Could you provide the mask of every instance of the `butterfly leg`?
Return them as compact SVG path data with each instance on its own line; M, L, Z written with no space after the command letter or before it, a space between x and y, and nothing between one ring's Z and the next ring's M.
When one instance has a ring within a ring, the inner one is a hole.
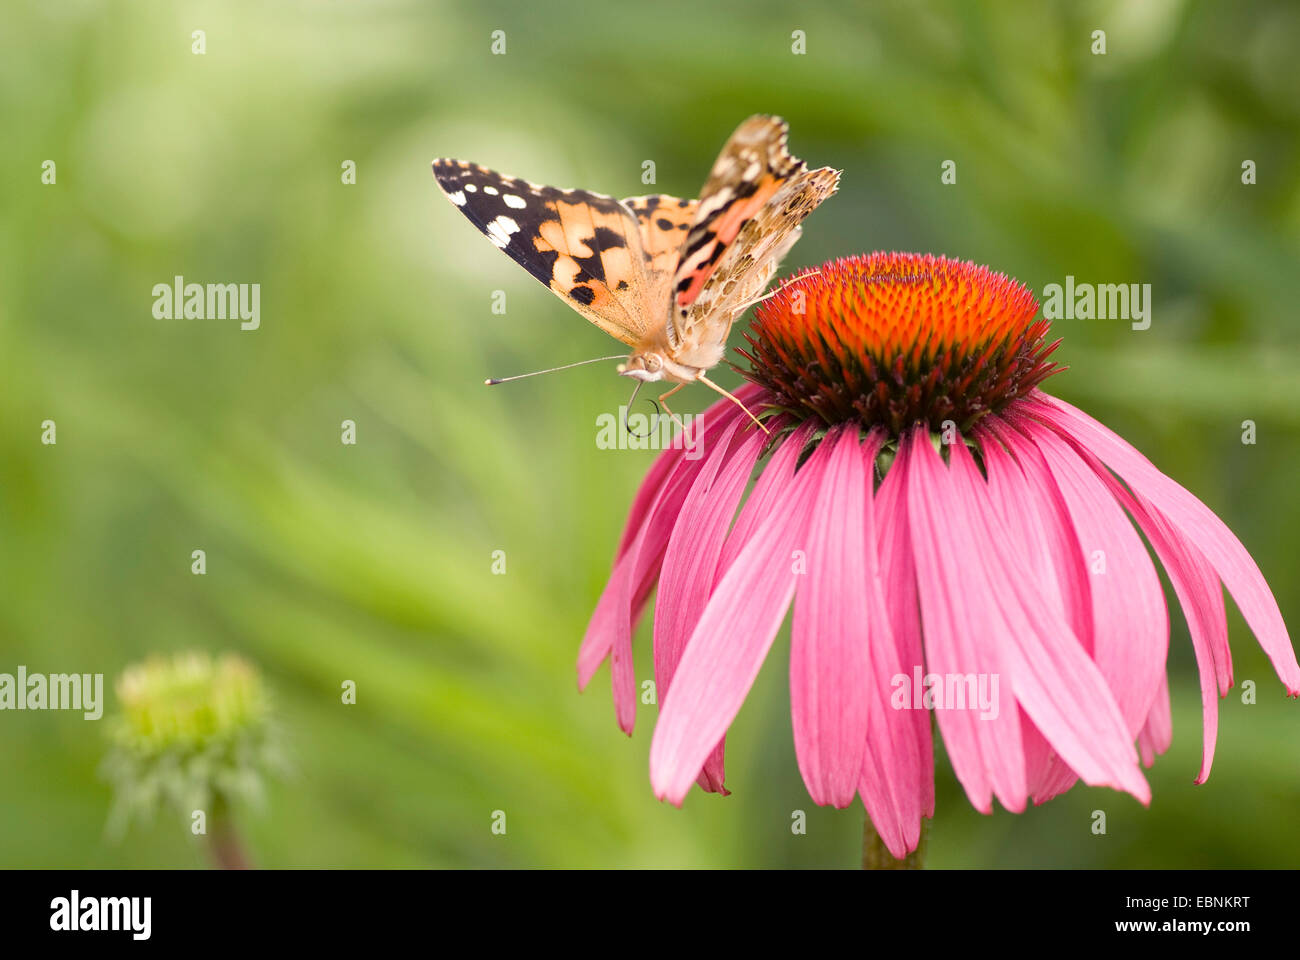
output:
M666 399L679 391L686 386L686 382L680 382L670 390L661 395L658 399L658 402L685 434L687 429L682 420L667 406Z
M756 425L766 433L770 434L770 432L762 422L745 406L743 402L725 389L710 380L701 372L696 379L724 397L730 400L741 408L741 409Z

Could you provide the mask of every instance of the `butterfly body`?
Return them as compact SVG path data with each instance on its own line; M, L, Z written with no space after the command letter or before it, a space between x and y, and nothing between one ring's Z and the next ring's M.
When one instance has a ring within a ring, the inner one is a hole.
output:
M434 178L446 196L488 239L583 316L632 350L617 372L636 380L710 384L705 373L722 361L731 325L766 288L781 259L799 237L801 221L837 188L839 172L826 167L811 171L786 149L787 126L780 118L758 115L743 121L724 146L697 200L655 194L621 200L583 190L567 190L535 184L464 161L442 159L433 161Z

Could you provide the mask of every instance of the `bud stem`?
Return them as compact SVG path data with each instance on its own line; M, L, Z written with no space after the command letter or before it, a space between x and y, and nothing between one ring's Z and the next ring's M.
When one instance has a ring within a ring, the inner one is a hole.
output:
M215 868L227 870L238 870L249 869L251 865L246 855L227 802L218 795L214 800L211 821L210 844L210 852Z

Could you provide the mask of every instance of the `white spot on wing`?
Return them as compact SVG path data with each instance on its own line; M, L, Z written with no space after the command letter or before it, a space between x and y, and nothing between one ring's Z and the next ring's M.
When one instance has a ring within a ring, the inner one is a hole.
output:
M510 194L506 194L501 197L508 208L521 209L526 206L526 201L522 198L516 195Z
M496 187L491 186L487 186L484 188L484 192L489 195L497 196L499 192Z
M466 198L463 190L458 190L453 193L448 193L447 196L452 203L458 206L463 206L466 202Z
M488 223L486 227L487 235L494 244L503 249L508 245L511 235L518 232L520 228L516 221L506 216L498 216Z
M476 192L478 188L475 184L470 183L465 185L464 189L468 192Z

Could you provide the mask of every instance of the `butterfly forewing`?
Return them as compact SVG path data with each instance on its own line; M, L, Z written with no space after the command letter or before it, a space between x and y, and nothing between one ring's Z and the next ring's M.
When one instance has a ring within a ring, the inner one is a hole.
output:
M494 244L576 310L607 333L632 346L644 341L653 314L644 300L647 294L646 258L639 220L615 198L584 191L541 186L463 161L442 159L433 161L434 178L449 200Z

